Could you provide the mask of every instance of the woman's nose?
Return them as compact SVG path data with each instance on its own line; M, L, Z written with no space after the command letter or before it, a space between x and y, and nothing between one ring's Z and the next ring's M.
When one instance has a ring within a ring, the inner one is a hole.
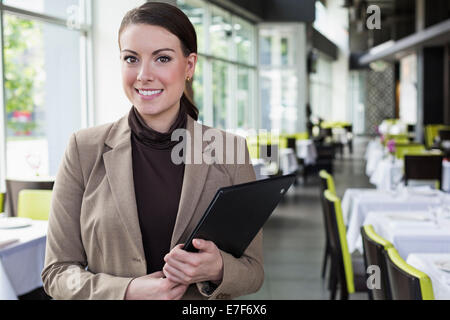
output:
M154 80L154 76L150 66L149 64L142 64L142 66L139 72L137 79L139 81L145 82L148 81L152 81Z

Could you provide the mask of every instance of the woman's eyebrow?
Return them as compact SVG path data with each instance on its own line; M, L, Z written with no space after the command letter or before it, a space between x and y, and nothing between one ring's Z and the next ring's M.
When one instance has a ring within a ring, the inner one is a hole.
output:
M153 52L152 55L154 56L160 53L161 52L166 51L170 51L175 52L175 50L168 48L162 48L164 49L159 49ZM126 49L122 50L122 52L125 52L126 51L131 53L135 55L139 55L138 53L132 50Z

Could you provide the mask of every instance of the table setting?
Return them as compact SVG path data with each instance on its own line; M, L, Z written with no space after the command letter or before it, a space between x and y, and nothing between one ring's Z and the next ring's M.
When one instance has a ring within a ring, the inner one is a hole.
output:
M415 268L427 274L431 280L435 299L438 300L450 300L450 253L412 253L407 256L406 262Z
M11 217L6 217L2 214L0 217L0 300L12 300L37 288L42 286L41 275L44 266L46 239L48 221L38 221L25 218Z

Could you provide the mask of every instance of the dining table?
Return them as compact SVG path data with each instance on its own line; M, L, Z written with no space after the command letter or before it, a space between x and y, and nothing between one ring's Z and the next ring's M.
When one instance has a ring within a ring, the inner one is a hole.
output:
M450 253L422 253L410 253L406 260L407 263L420 271L424 272L431 280L435 300L450 300Z
M16 300L20 296L30 292L42 286L41 273L44 266L46 240L48 221L38 221L20 218L13 218L0 217L0 300ZM5 224L6 219L18 221L20 219L21 224L9 225Z
M403 211L373 211L369 213L361 225L372 225L376 233L383 238L392 243L402 258L406 260L409 254L414 252L429 253L446 253L450 254L450 214L445 218L438 218L433 214L431 210ZM356 250L363 254L362 238L360 232L356 236L348 240L349 249L352 252Z
M357 242L361 248L360 234L360 228L364 224L367 217L371 212L406 212L427 211L431 207L438 207L450 204L450 195L438 190L434 190L428 187L406 187L396 191L392 191L372 189L349 189L345 192L342 203L344 222L347 227L347 238L350 252L353 252L357 247Z

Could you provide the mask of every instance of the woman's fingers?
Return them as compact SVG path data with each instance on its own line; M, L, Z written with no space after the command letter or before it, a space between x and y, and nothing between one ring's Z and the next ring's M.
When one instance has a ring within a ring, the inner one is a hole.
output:
M158 271L148 275L149 278L162 278L164 277L164 273L162 271Z
M164 272L166 276L170 281L187 285L188 284L189 284L188 280L183 272L175 268L170 265L166 264L164 267Z

